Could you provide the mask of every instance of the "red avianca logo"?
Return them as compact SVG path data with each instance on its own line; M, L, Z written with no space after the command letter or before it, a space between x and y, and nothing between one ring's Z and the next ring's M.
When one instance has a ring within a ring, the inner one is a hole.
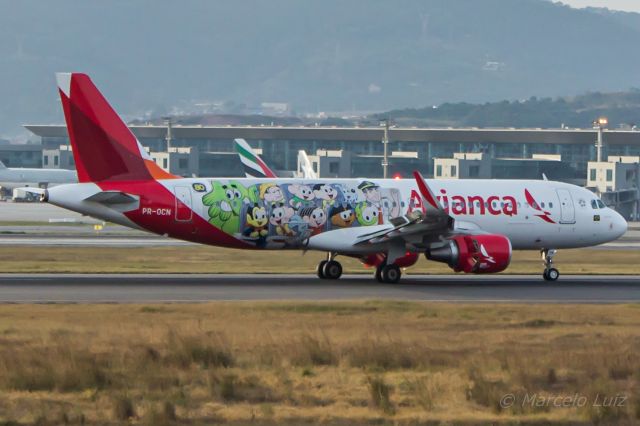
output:
M500 215L513 216L518 214L518 204L514 196L501 196L493 195L486 198L479 196L471 196L451 195L447 194L446 189L441 189L439 195L435 197L443 208L445 212L455 215L491 215L496 216ZM525 198L527 203L535 210L540 213L534 215L549 223L556 223L550 217L550 212L544 211L535 200L529 191L525 188ZM426 201L435 206L431 201L423 199L416 190L412 190L408 211L420 210L426 214L426 206L424 201Z
M539 217L545 221L552 224L557 223L550 218L550 212L543 210L527 189L525 189L525 196L526 200L532 208L541 213L542 214L536 214L535 216Z

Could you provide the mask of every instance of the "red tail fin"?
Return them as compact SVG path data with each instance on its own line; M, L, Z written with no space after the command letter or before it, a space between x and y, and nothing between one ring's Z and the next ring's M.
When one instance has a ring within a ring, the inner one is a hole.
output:
M175 178L176 177L164 171L154 163L127 126L109 104L87 75L79 73L61 73L56 76L77 171L79 182L121 181Z

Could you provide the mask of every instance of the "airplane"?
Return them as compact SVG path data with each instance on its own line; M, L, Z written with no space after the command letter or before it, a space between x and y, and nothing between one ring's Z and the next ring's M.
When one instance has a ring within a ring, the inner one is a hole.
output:
M245 175L248 178L274 178L278 176L271 170L255 151L250 146L245 139L237 138L234 141L236 150L244 167Z
M0 160L0 187L11 190L27 186L44 187L54 184L72 183L77 182L77 178L76 171L72 170L58 169L24 168L7 168Z
M523 180L427 180L416 171L413 179L341 179L323 180L272 178L180 178L164 171L156 165L87 75L78 73L57 74L58 86L80 183L57 186L40 192L42 201L103 220L162 235L203 244L249 250L313 250L326 252L327 256L317 267L318 278L334 280L342 276L342 267L335 257L344 256L356 258L366 265L375 267L375 278L382 283L398 283L402 274L401 269L415 264L421 255L432 261L447 263L455 272L478 274L502 272L509 266L512 250L539 250L544 264L543 279L554 282L561 275L552 262L558 249L593 246L615 240L626 232L627 221L588 190L562 182Z
M245 139L238 138L234 139L236 151L237 151L245 171L245 177L250 178L255 178L276 177L276 175L260 157L250 146ZM302 178L309 179L318 179L317 175L313 169L305 151L302 150L298 152L299 159L301 157L303 162L302 173Z

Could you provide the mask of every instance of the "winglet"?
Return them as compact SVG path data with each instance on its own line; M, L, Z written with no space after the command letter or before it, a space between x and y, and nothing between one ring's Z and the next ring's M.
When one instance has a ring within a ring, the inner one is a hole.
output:
M235 144L236 150L244 167L246 177L253 178L263 178L267 177L275 179L276 175L266 164L253 150L247 142L244 139L238 138L234 140Z
M423 198L434 208L438 210L444 210L440 204L431 190L426 183L425 179L423 177L420 172L414 170L413 174L420 192Z

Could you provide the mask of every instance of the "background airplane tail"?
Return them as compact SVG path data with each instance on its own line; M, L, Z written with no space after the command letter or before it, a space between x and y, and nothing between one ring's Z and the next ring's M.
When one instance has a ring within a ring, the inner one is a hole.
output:
M236 151L238 152L240 159L245 171L245 176L249 178L275 178L276 174L272 171L254 150L250 146L244 139L238 138L234 140Z
M6 167L2 161L0 161L0 169L6 169Z
M109 104L86 74L76 73L60 73L56 76L68 131L78 175L78 182L127 181L176 178L156 165L127 126Z

